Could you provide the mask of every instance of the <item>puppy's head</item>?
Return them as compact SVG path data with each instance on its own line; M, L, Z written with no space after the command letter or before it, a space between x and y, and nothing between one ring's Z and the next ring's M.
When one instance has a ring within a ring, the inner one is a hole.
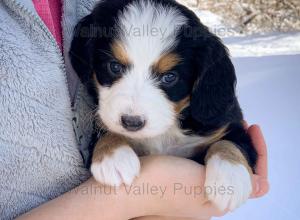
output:
M202 123L215 123L228 109L234 100L234 89L235 77L234 70L225 48L216 36L212 35L200 22L194 14L174 1L154 1L144 0L110 1L106 0L101 2L90 15L82 19L76 27L74 39L71 46L70 54L72 64L83 83L92 88L98 98L99 106L98 113L102 121L109 130L132 138L148 138L162 134L172 127L177 125L181 110L189 107L191 117Z

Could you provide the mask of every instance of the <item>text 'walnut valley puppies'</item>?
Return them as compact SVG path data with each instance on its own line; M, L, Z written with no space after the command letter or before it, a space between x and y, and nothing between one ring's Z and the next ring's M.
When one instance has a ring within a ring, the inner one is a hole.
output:
M195 14L183 6L171 0L103 0L91 14L82 19L76 27L70 52L71 62L81 80L95 98L98 105L97 113L106 132L95 145L92 159L91 170L96 180L104 184L119 186L123 183L130 184L139 173L140 165L138 155L167 154L189 158L206 165L206 187L232 187L234 192L230 194L207 194L208 198L223 210L227 208L233 210L247 200L252 190L251 177L256 161L256 153L242 123L243 117L235 93L236 76L234 68L226 49L222 42L201 23Z

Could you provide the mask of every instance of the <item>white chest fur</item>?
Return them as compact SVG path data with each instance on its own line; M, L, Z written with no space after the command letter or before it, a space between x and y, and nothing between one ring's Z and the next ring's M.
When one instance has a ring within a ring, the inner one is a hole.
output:
M184 134L184 131L183 131L176 126L170 128L167 132L161 135L154 138L150 138L146 139L132 141L133 148L137 153L139 155L158 155L156 154L165 155L170 155L184 157L190 157L194 155L198 151L202 149L198 149L209 141L210 137L205 137L188 135Z

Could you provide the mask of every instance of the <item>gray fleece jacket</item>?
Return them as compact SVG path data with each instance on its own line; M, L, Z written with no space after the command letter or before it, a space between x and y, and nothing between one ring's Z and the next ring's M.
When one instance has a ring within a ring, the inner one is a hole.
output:
M83 87L79 84L71 67L67 54L71 42L73 29L78 20L90 12L97 0L64 0L63 5L63 18L64 58L52 35L37 14L31 0L0 0L0 219L11 219L73 188L89 177L89 173L83 164L91 131L91 103ZM69 71L69 82L74 82L68 87L66 71Z

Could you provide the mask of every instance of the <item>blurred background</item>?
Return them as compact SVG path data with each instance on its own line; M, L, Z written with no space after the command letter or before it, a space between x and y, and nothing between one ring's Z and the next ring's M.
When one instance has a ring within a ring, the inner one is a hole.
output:
M262 198L249 201L239 209L220 219L241 220L265 219L280 220L284 219L295 220L300 219L298 212L300 208L300 164L300 0L177 0L190 8L199 16L201 21L209 27L211 31L218 35L229 48L236 70L238 79L237 92L245 117L250 124L257 123L262 127L268 147L269 155L269 178L271 186L269 194Z
M277 31L282 31L286 32L293 31L300 31L300 0L180 0L178 1L190 7L197 8L201 10L208 10L222 17L227 25L233 27L241 33L246 34Z

